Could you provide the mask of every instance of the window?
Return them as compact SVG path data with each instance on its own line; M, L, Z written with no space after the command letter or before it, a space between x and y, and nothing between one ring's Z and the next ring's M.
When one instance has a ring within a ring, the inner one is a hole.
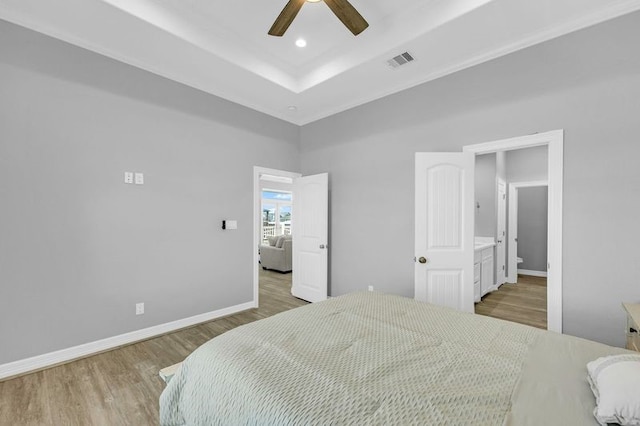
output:
M283 192L277 191L263 190L262 192L262 196L263 200L272 200L287 201L290 203L292 200L292 193L290 192Z
M270 236L291 234L292 208L292 193L283 191L263 190L262 193L262 239L264 244Z

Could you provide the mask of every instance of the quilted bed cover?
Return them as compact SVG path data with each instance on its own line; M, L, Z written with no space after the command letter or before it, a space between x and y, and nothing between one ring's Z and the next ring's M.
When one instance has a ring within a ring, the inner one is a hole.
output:
M189 356L160 397L161 425L439 425L598 425L592 413L595 401L586 379L586 363L600 356L627 352L622 349L517 324L432 305L402 297L362 291L302 307L236 328L204 344Z

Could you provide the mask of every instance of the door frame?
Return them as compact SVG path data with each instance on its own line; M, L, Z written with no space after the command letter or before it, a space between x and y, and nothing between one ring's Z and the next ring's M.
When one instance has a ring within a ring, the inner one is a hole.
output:
M540 146L548 146L548 245L547 308L547 329L562 333L562 292L563 288L562 275L563 266L562 259L562 245L563 239L562 235L563 187L563 153L564 131L562 129L547 132L472 145L464 146L463 151L472 152L477 155Z
M498 288L507 281L508 253L507 245L508 231L508 218L507 214L508 208L508 201L506 198L508 194L508 185L505 178L500 177L496 177L496 233L495 231L496 238L496 254L494 258L495 266L495 288ZM498 241L501 237L499 235L499 220L501 209L504 217L504 235L502 236L504 269L501 275L498 263L499 258L498 255ZM503 202L500 199L499 189L502 182L504 185L505 197ZM504 278L501 283L499 277L503 277ZM503 203L503 210L500 208L502 203Z
M518 220L517 216L518 212L518 191L520 188L543 187L548 187L548 181L529 181L525 182L517 182L509 183L508 188L508 208L509 214L508 229L508 233L507 233L509 240L507 255L507 263L508 267L507 282L513 284L517 283L518 268L517 259L517 248L511 242L513 239L513 235L517 234L517 230Z
M293 183L293 179L303 176L299 173L257 166L253 166L253 209L252 213L253 223L253 253L252 260L253 264L252 268L253 272L253 308L259 307L259 260L258 247L261 242L261 205L262 199L260 187L260 177L264 175L268 175L285 179L290 179Z

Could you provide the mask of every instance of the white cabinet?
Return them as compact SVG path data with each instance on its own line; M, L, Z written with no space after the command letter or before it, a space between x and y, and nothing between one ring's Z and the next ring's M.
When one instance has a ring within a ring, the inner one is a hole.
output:
M474 298L475 302L479 302L482 296L488 293L494 286L494 245L477 249L474 254Z
M494 285L494 264L493 247L482 250L481 277L481 295L484 296Z
M474 253L474 302L480 302L481 298L481 251L477 249Z

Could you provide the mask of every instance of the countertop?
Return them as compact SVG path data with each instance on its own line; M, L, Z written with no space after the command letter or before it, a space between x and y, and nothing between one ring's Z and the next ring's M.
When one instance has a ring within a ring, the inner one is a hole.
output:
M474 244L474 251L478 251L495 246L495 242L494 238L490 237L475 237Z

